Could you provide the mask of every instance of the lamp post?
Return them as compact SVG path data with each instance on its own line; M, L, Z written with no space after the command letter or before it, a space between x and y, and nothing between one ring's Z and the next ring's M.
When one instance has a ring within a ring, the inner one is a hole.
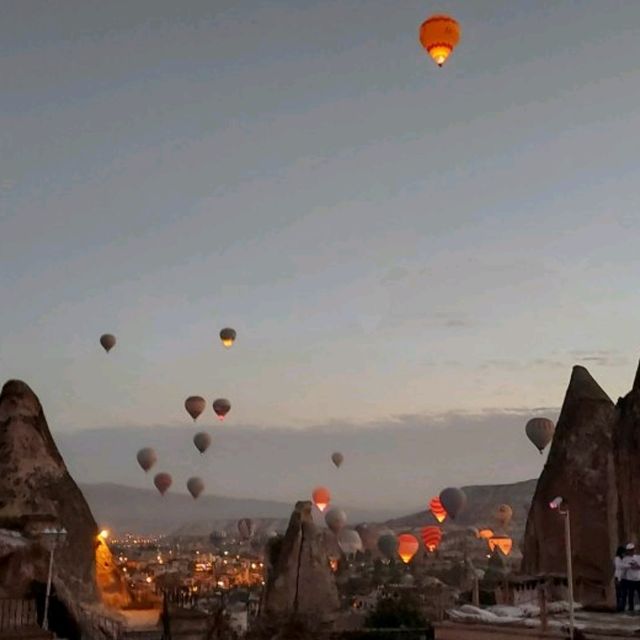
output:
M572 556L570 525L570 513L567 501L561 497L557 497L548 505L552 509L557 510L559 514L563 516L564 520L564 528L565 546L567 570L567 576L569 596L569 613L570 635L570 640L574 639L574 608L573 585Z
M42 539L44 546L50 551L48 573L43 620L43 629L48 630L49 621L48 619L49 605L53 575L54 555L55 549L58 544L63 541L67 534L66 528L45 528L42 532Z

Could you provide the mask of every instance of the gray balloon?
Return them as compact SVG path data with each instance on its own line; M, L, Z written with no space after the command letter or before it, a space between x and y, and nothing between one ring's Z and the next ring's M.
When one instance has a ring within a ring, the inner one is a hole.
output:
M347 556L352 556L359 552L363 552L363 543L358 532L352 529L342 529L337 536L338 544L343 553Z
M342 510L338 508L333 508L327 512L325 516L325 521L328 527L332 531L336 534L346 525L347 521L347 517L346 513Z
M209 447L211 443L211 437L208 433L200 432L195 434L193 440L195 446L201 454L205 452Z
M439 498L442 505L452 519L455 519L458 514L463 510L466 504L467 500L465 493L460 489L456 488L446 488L440 493Z
M532 443L534 444L542 455L544 448L552 441L555 430L555 425L550 419L544 418L533 418L527 422L525 429L526 434Z
M332 461L337 468L339 468L342 464L344 460L344 455L339 452L334 452L331 457Z
M398 539L394 533L383 533L378 540L378 548L380 552L383 556L389 560L393 559L397 553L398 545Z
M201 478L197 477L191 477L187 482L187 487L189 492L195 500L197 499L204 489L204 484Z
M100 343L107 353L115 346L116 342L116 337L111 334L103 334L100 338Z
M139 464L144 471L147 472L153 467L157 460L157 455L154 449L150 448L141 448L138 452L136 457Z

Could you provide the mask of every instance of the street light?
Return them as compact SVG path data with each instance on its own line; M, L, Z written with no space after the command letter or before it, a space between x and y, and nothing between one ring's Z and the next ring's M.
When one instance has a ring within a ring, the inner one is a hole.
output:
M65 527L59 529L46 527L42 532L42 539L43 545L50 551L48 573L43 621L43 629L48 631L48 615L53 573L54 555L55 549L59 543L63 541L67 534Z
M570 527L570 514L567 501L559 496L549 503L549 507L553 510L557 510L564 518L565 547L567 568L567 576L569 596L569 611L570 633L570 640L573 640L574 634L574 611L572 557Z

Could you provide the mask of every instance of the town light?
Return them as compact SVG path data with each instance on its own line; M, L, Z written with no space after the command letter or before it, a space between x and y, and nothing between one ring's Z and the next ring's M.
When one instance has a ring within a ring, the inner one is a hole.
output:
M105 540L108 538L109 534L109 530L105 529L103 529L99 534L99 536L98 537L103 540Z

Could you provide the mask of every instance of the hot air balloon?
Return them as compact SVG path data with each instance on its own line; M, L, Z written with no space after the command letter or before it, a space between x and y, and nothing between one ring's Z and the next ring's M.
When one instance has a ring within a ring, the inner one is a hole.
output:
M107 353L115 346L116 342L116 337L111 334L103 334L100 338L100 343Z
M493 530L489 529L481 529L478 534L479 538L483 539L488 540L494 536L494 534Z
M219 418L219 420L223 421L225 417L230 410L231 406L230 402L226 399L222 398L214 401L213 405L213 409L216 414Z
M223 345L228 349L234 344L236 337L236 331L232 328L227 327L221 330L219 335Z
M153 466L157 460L157 455L154 449L146 447L139 450L136 457L139 464L142 469L147 473Z
M361 524L354 527L360 536L364 549L369 551L373 551L377 548L377 544L380 534L379 527L366 524Z
M394 558L398 549L398 540L395 534L391 532L385 532L378 538L378 548L381 554L388 560L390 560Z
M208 433L204 432L200 432L195 434L193 440L195 446L201 454L205 452L209 447L211 443L211 437Z
M165 495L166 492L170 487L172 483L172 478L170 474L163 472L157 474L154 478L154 484L160 493L161 495Z
M432 513L438 522L441 523L446 519L447 513L438 497L433 497L429 504L430 509Z
M461 32L459 23L452 17L445 15L433 15L423 22L420 28L419 38L422 45L440 68L441 68L459 41Z
M212 543L217 546L224 542L228 534L223 530L215 530L210 534L209 538Z
M434 552L438 547L441 541L442 537L442 532L440 528L436 526L427 526L422 529L421 533L424 544L426 549L430 552Z
M238 530L242 538L246 540L252 538L255 533L255 526L253 522L250 518L243 518L238 521Z
M348 557L355 556L356 553L363 551L363 543L360 536L356 530L344 528L337 535L338 544L343 553Z
M497 547L505 556L509 555L512 549L513 542L511 538L506 536L496 536L489 538L488 543L491 551L493 552Z
M185 409L193 419L194 423L199 416L204 410L206 407L206 403L205 399L199 396L189 396L185 401Z
M503 504L498 507L496 511L495 518L499 524L503 527L508 527L511 521L513 515L513 511L511 507L507 504Z
M330 494L328 490L324 487L318 487L313 491L312 496L313 502L320 511L323 512L330 502Z
M530 440L538 449L541 455L545 448L551 441L553 437L555 429L554 423L550 420L546 418L533 418L527 422L525 430L527 435Z
M344 459L343 455L339 452L334 452L331 457L332 461L337 468L339 468L342 464Z
M442 504L448 515L453 519L463 510L466 504L466 496L462 490L457 488L446 488L441 492L439 497Z
M188 479L187 484L187 489L194 499L197 499L204 489L204 484L201 478L197 477L193 477Z
M411 534L405 533L398 536L398 553L405 564L409 563L419 549L419 541Z
M345 526L347 521L347 517L346 513L342 510L337 508L333 508L326 513L325 517L325 521L328 527L333 533L337 535L340 530Z

